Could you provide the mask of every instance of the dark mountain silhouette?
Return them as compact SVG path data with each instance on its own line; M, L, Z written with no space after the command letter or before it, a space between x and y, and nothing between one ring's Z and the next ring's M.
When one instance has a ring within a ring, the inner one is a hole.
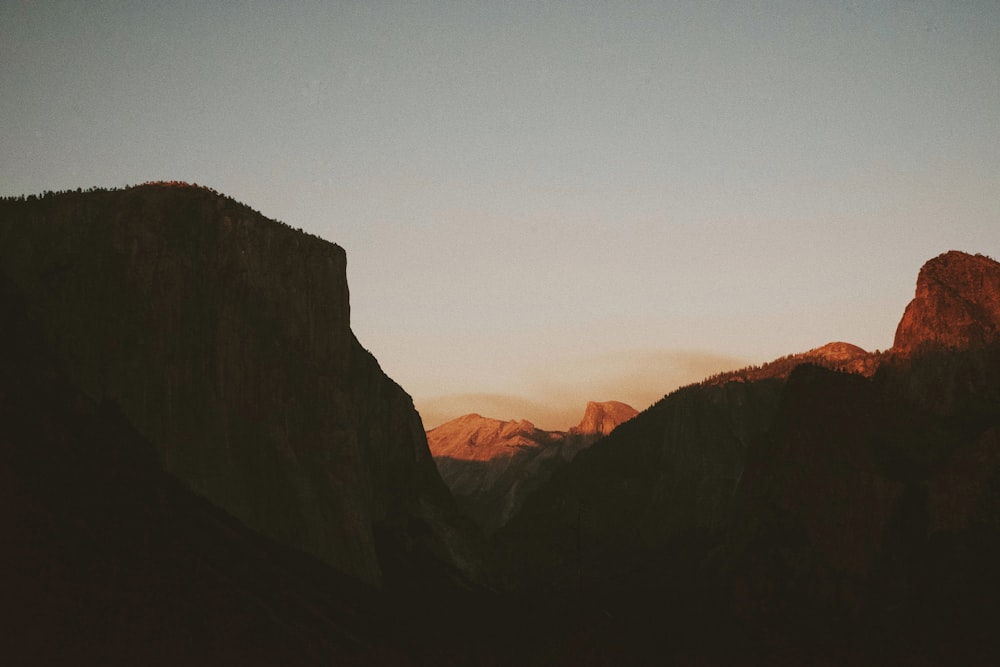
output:
M991 629L1000 615L1000 579L993 564L1000 555L1000 449L1000 347L993 336L1000 265L986 258L953 252L931 260L921 272L915 300L907 309L893 349L880 356L791 357L757 369L723 375L675 392L579 456L527 500L523 508L500 533L513 579L529 589L550 591L591 612L579 622L586 623L600 611L628 620L605 626L590 639L599 649L624 642L659 649L653 628L677 621L677 604L695 619L688 635L697 653L725 661L750 654L788 663L906 661L984 663L997 657Z
M496 532L520 507L526 496L545 482L555 470L574 458L580 452L638 413L635 409L622 402L588 402L582 422L566 431L545 431L524 420L506 422L470 414L447 422L426 433L429 445L443 479L454 495L461 509L474 519L488 533Z
M1000 656L994 637L1000 602L1000 346L997 340L999 265L988 258L951 252L926 263L890 351L876 355L840 342L680 388L611 432L598 407L557 443L527 423L465 423L477 446L506 442L527 453L558 452L561 462L495 537L497 561L483 551L475 525L463 518L438 472L410 398L382 372L350 332L344 253L339 247L289 228L203 187L151 184L126 190L65 193L0 201L0 532L0 656L16 664L994 664ZM503 473L455 477L474 488L503 488ZM487 447L472 461L509 465Z
M38 327L73 383L95 402L113 402L156 451L161 466L190 489L266 536L317 556L343 572L375 585L388 579L423 581L428 574L410 575L415 563L438 565L442 576L475 576L479 565L464 536L475 532L463 524L431 458L419 418L408 395L383 374L374 358L358 343L350 329L345 253L340 247L271 220L230 199L203 188L170 184L150 184L125 190L59 194L0 202L0 269L37 313Z

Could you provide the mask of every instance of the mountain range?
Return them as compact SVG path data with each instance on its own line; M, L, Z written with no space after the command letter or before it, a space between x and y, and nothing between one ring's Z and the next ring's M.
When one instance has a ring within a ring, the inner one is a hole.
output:
M579 426L562 433L470 415L426 433L410 399L352 334L343 249L290 228L205 187L149 183L138 187L2 199L0 206L0 528L6 547L0 551L0 654L15 664L993 664L1000 655L994 637L1000 600L1000 263L953 250L926 262L889 351L874 353L836 342L678 389L639 414L622 404L592 403Z
M619 425L637 414L635 409L621 402L588 402L581 422L567 431L547 431L536 428L530 421L503 421L470 414L447 422L427 432L428 444L443 479L448 486L462 510L471 517L488 533L493 533L508 521L520 508L525 498L548 479L554 471L572 460L581 451L612 431Z

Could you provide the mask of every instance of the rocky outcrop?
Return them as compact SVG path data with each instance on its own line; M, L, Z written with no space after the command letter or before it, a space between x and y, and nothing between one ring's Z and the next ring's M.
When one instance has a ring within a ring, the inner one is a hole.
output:
M639 412L627 404L615 401L605 402L587 402L585 413L579 424L571 428L569 433L575 435L601 437L608 435L621 424L635 416Z
M895 335L893 352L905 356L936 350L963 350L984 346L1000 340L1000 263L982 255L973 255L951 250L927 262L921 269L918 277L915 297L906 308Z
M441 425L426 433L430 448L443 478L463 510L488 532L492 533L503 525L521 506L528 494L547 480L555 470L573 459L576 455L637 413L635 409L623 403L611 402L588 402L583 420L567 432L540 430L528 421L504 421L486 418L476 414L466 415Z
M426 558L447 570L456 562L473 568L456 526L452 501L436 470L410 397L384 374L351 332L345 254L340 247L277 223L228 198L199 187L148 185L112 192L69 193L0 203L0 268L37 312L40 329L73 382L92 400L113 402L155 449L159 463L187 487L266 536L312 554L352 576L377 585L397 575L385 571ZM414 558L395 557L398 550L414 552Z
M578 453L612 432L615 428L636 416L638 411L626 404L617 401L591 402L587 404L584 416L578 425L570 428L563 445L562 456L567 461L572 460Z

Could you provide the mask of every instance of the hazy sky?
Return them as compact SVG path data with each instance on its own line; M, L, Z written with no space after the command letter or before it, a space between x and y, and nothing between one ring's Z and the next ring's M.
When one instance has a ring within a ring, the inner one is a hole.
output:
M12 2L0 1L0 194L177 179L209 185L273 217L342 245L348 253L353 329L390 375L413 395L428 427L468 411L562 428L578 420L587 400L623 400L641 409L673 388L715 372L844 339L870 349L888 347L922 262L950 248L1000 257L1000 2L978 2L570 2L244 3Z

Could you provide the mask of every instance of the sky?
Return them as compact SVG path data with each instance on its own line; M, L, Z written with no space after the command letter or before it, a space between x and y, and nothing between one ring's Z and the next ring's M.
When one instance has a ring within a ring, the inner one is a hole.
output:
M0 2L0 195L175 179L210 186L268 215L346 248L353 330L387 373L411 394L427 428L470 411L501 419L526 418L545 428L566 428L580 420L587 400L622 400L641 410L679 385L722 371L843 340L872 350L888 348L923 261L952 248L1000 258L1000 2L835 2L382 2L268 3Z

